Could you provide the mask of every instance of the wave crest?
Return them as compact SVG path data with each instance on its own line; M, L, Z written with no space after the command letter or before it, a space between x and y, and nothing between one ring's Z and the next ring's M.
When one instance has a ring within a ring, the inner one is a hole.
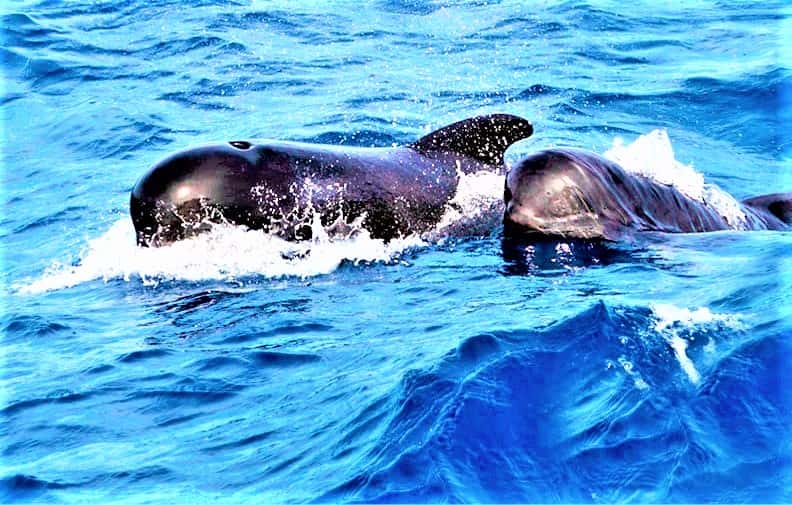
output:
M655 490L679 464L696 476L701 472L696 459L707 438L694 429L702 402L715 408L732 398L701 395L684 380L684 361L673 359L674 339L704 340L708 337L719 339L741 327L737 315L712 313L706 306L691 310L670 305L650 307L609 306L601 302L569 318L542 329L505 331L468 337L433 366L407 372L391 396L398 399L398 406L371 453L377 455L370 465L322 498L332 501L435 501L441 496L468 496L485 503L506 496L514 502L534 502L551 495L564 502L585 502L597 497L608 502L622 496L632 496L639 501L651 501L646 489ZM559 489L556 484L560 478L571 484ZM673 408L663 399L674 397ZM526 481L533 483L528 488L519 484ZM658 453L657 446L671 448Z

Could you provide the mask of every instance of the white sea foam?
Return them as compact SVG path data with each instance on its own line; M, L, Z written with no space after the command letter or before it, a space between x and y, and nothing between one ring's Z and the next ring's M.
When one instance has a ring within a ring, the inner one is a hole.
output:
M713 314L708 307L703 307L693 310L682 308L669 304L651 304L651 308L654 314L654 330L660 333L673 350L682 370L686 373L691 382L695 384L700 381L700 374L695 365L686 352L689 344L689 339L685 338L685 334L693 330L700 331L707 331L711 326L725 327L737 330L745 329L738 315L730 314ZM707 352L712 352L714 344L711 339L707 344Z
M459 172L459 182L455 196L447 205L445 212L438 224L425 237L430 240L435 240L450 236L484 236L490 234L502 220L503 212L503 200L504 174L486 171L480 171L466 175Z
M669 136L665 129L658 129L641 136L630 144L625 144L621 138L615 138L612 148L605 152L604 156L618 163L630 172L650 178L660 183L672 186L690 198L702 202L719 212L734 229L748 229L748 221L738 201L733 197L713 184L705 183L703 175L695 170L692 165L687 165L676 160Z
M316 223L313 241L289 242L272 235L235 226L219 225L207 233L163 247L145 248L137 247L131 220L127 217L116 222L106 233L89 242L76 265L53 264L40 278L20 288L21 293L35 293L66 288L95 279L140 279L145 284L155 284L165 280L179 280L194 281L218 279L230 280L253 275L271 278L284 276L307 277L333 272L343 261L362 262L391 262L406 249L426 245L421 239L413 236L388 242L371 238L363 229L349 238L338 240L330 239Z
M695 384L700 381L700 374L693 363L691 359L687 356L686 351L688 345L686 340L678 336L672 336L668 341L675 353L675 355L683 370L688 376L691 382Z

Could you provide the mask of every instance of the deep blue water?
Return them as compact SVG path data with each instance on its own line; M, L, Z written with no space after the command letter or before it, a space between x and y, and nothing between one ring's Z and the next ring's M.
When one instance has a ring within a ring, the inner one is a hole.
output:
M502 241L500 226L483 220L474 234L390 248L375 241L311 245L307 255L291 261L278 244L239 230L180 249L140 251L129 233L128 194L137 178L165 154L199 142L261 137L382 147L413 140L432 129L479 113L508 112L530 118L535 136L511 149L509 157L557 144L604 151L620 136L626 144L655 129L666 129L677 159L738 198L792 189L792 10L787 2L688 2L673 8L650 2L383 1L327 2L8 1L1 5L2 21L2 304L0 501L5 502L510 502L792 502L792 397L788 372L792 353L792 233L748 232L648 236L639 243L594 247L578 244L514 244Z

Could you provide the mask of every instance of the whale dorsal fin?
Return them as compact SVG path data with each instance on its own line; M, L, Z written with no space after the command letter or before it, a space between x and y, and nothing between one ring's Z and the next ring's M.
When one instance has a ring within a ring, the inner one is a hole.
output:
M504 163L504 154L507 148L516 141L530 137L533 132L533 126L526 120L517 116L506 114L493 114L473 117L449 125L432 132L409 146L423 153L440 152L453 152L461 154L487 164L499 166Z
M792 192L788 193L779 193L755 197L742 201L745 205L765 210L770 213L783 222L788 225L792 224Z

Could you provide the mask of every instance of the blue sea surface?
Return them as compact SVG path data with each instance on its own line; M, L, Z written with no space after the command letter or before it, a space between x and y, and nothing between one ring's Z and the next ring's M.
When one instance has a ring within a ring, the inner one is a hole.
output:
M788 2L694 1L687 2L379 0L369 1L6 1L2 3L1 204L0 502L143 503L250 502L792 502L792 233L726 231L693 235L651 235L629 244L542 243L529 246L504 240L498 220L474 232L393 246L371 241L311 244L292 257L262 233L227 229L222 237L152 251L135 247L128 212L129 190L148 167L173 151L203 142L265 137L362 146L402 145L451 122L482 113L507 112L531 119L536 133L510 150L507 158L559 144L604 152L620 137L626 145L656 129L666 130L676 159L737 198L792 190L792 8Z

